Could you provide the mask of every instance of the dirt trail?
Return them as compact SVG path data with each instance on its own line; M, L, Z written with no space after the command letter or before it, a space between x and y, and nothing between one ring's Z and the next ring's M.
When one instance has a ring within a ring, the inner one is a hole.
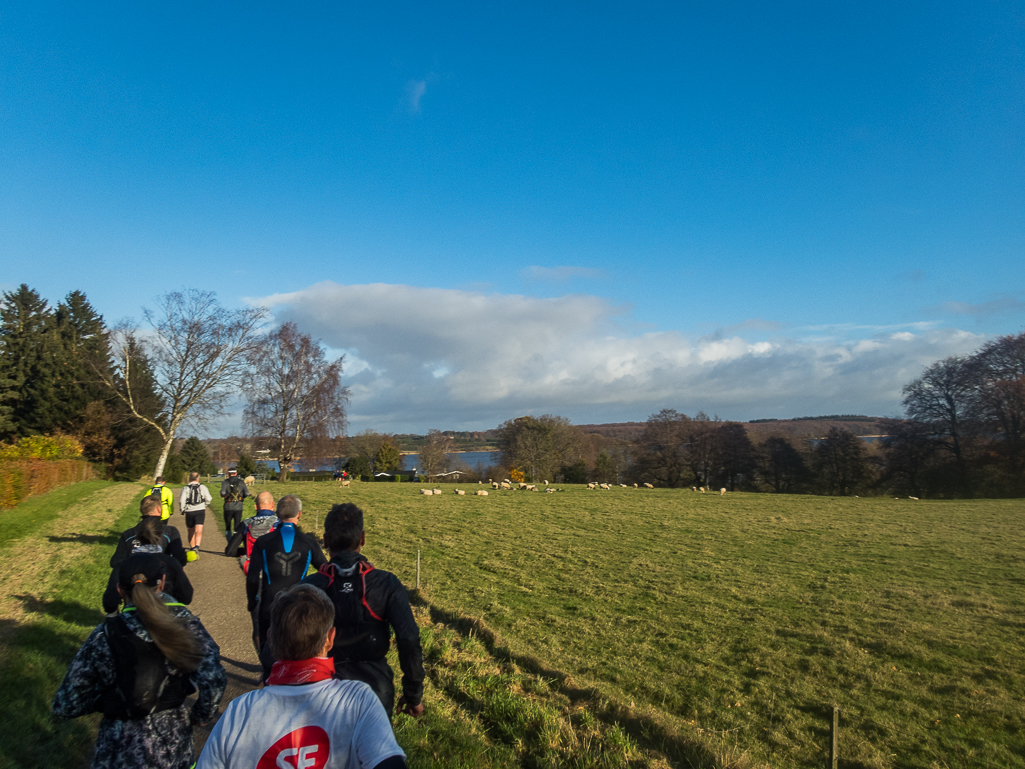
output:
M209 489L215 495L213 515L207 514L199 559L187 565L186 572L194 588L194 597L189 609L197 616L220 647L222 662L228 674L228 685L222 703L222 710L232 699L260 685L261 668L252 640L252 625L250 615L246 610L245 579L236 559L224 556L225 538L221 530L222 520L220 500L216 496L220 488L215 485ZM215 722L204 727L197 727L194 731L195 749L198 756ZM184 516L175 513L168 522L179 530L186 545L188 536ZM175 508L177 512L177 499L180 489L175 489ZM246 515L252 514L248 509Z

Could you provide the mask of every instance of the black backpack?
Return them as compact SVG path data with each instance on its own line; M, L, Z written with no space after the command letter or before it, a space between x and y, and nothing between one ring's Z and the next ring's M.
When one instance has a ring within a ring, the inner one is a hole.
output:
M119 720L138 720L154 713L179 707L196 688L188 674L181 672L172 673L170 664L154 642L143 641L127 624L122 613L105 621L104 628L115 665L115 687L103 696L101 710L106 717Z
M159 502L163 503L162 496L162 492L163 486L155 486L151 488L148 496L154 498Z
M328 584L324 589L335 605L336 640L330 654L335 660L360 662L384 659L388 651L390 640L390 629L386 621L374 612L366 601L366 577L375 567L368 562L358 561L351 574L343 575L337 565L329 562L319 569L319 573L328 578Z
M227 502L243 502L242 490L243 480L237 476L228 479L228 494L226 498Z

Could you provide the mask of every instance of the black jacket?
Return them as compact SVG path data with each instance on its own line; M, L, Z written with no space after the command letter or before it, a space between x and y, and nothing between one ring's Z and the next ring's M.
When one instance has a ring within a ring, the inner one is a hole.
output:
M424 673L419 629L412 614L406 589L394 574L375 568L365 575L365 599L369 610L363 609L363 620L372 625L377 622L370 612L380 618L385 636L383 644L372 641L373 650L337 645L331 650L331 655L336 661L336 671L344 669L354 658L357 666L370 657L380 658L374 661L383 663L390 639L390 631L393 630L402 674L402 692L408 705L415 706L422 702ZM369 563L365 557L353 551L347 551L333 557L327 567L303 580L324 590L335 600L334 589L341 581L334 567L347 574L359 563ZM350 620L336 614L336 627L341 638L351 637L351 628L345 627Z
M159 555L167 574L164 593L174 597L179 602L186 605L191 603L194 592L193 587L182 567L174 558L166 554ZM102 601L104 611L109 614L118 610L121 600L117 590L120 567L112 569Z
M283 523L279 523L275 530L256 539L251 553L246 578L246 588L249 612L259 605L262 614L268 614L274 598L277 594L303 579L309 565L318 568L326 563L322 550L314 538L295 527L294 538L290 550L286 553L283 535Z
M126 559L141 542L137 541L138 525L127 530L121 534L115 551L110 560L110 568L116 568ZM176 560L181 566L185 566L187 559L178 530L173 526L167 525L164 529L165 544L163 548L164 552Z

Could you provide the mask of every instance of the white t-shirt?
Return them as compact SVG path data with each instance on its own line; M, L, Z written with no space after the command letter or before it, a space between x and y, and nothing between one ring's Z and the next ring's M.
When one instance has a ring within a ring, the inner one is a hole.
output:
M361 682L331 679L304 685L276 685L244 694L231 702L211 733L197 762L196 769L370 769L392 756L405 755L395 740L387 715L380 701L369 686Z
M179 496L179 512L193 512L205 509L212 501L212 496L209 490L206 486L197 482L191 483L182 489ZM196 504L190 505L187 502L190 492L191 486L198 486L201 498L200 502Z

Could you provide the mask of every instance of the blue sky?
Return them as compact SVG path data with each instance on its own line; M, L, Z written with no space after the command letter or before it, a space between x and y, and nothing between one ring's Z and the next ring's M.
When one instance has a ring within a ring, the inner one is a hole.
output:
M347 356L351 430L483 429L524 413L557 413L579 422L642 420L665 406L741 419L827 413L898 414L901 387L935 359L969 352L993 336L1025 329L1025 3L971 3L462 4L216 3L0 4L0 289L27 283L53 302L80 288L110 322L140 313L163 290L194 286L216 289L226 307L263 303Z

